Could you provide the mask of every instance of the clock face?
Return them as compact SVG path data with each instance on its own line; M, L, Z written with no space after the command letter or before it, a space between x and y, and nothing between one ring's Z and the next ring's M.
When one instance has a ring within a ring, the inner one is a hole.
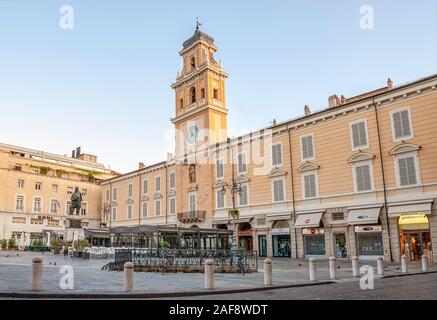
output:
M191 125L187 130L186 137L187 135L187 142L191 144L195 143L197 141L199 130L197 126L195 125Z

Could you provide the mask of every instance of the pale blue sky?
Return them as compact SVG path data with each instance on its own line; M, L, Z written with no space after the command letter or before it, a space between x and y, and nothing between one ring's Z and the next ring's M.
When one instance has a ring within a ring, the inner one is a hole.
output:
M70 150L79 145L87 152L98 155L100 161L114 169L123 172L136 169L139 161L149 164L164 160L173 147L170 118L174 111L174 96L170 86L181 67L181 60L178 54L183 42L193 34L196 16L201 17L202 30L213 36L220 50L217 54L230 76L227 82L228 124L232 136L267 126L273 118L282 121L303 114L303 105L308 104L314 110L326 107L328 95L335 93L350 96L385 85L388 76L396 85L437 72L437 6L435 0L414 2L405 0L363 1L344 0L340 1L253 1L245 0L221 1L47 0L0 0L0 142L18 145L63 154L70 154ZM75 30L68 31L59 29L60 7L66 3L75 8ZM375 12L374 30L360 29L360 6L371 4Z

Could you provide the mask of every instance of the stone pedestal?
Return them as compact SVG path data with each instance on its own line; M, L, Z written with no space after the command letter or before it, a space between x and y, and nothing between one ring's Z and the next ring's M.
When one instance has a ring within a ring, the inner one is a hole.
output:
M78 229L82 229L82 225L81 224L82 220L79 218L70 216L70 217L67 218L67 223L66 227L69 228Z

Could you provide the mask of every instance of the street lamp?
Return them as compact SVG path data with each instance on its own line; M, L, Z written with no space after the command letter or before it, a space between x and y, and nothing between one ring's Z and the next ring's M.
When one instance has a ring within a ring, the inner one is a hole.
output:
M232 242L231 247L232 254L235 255L237 251L236 234L236 220L239 216L239 212L236 208L235 201L235 195L240 192L241 187L241 183L237 182L233 175L232 177L231 184L229 184L225 182L223 184L222 192L226 193L226 189L230 189L232 198L232 210L229 210L229 216L231 216L232 217L233 225Z

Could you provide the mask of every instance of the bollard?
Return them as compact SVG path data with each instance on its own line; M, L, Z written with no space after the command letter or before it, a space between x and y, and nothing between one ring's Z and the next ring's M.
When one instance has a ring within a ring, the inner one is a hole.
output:
M42 290L42 283L43 265L43 261L42 257L34 257L32 260L32 291L38 291Z
M332 256L332 257L329 258L329 263L330 275L330 279L336 279L336 258Z
M402 273L406 273L408 272L407 259L405 255L404 254L401 258L401 269Z
M209 259L205 261L205 267L204 265L205 271L205 289L209 290L214 289L214 261L211 259Z
M423 272L427 272L428 270L427 259L426 255L422 255L422 270Z
M124 265L124 291L127 292L132 292L134 289L134 264L131 262L126 262Z
M272 261L269 259L265 259L264 262L264 284L267 286L271 286L272 284Z
M377 269L378 275L383 275L384 273L383 257L378 257L377 260Z
M360 273L359 272L359 268L358 257L356 256L354 256L351 258L352 262L352 272L354 277L359 277Z
M317 272L316 259L314 258L310 258L309 261L309 265L310 281L317 281Z

